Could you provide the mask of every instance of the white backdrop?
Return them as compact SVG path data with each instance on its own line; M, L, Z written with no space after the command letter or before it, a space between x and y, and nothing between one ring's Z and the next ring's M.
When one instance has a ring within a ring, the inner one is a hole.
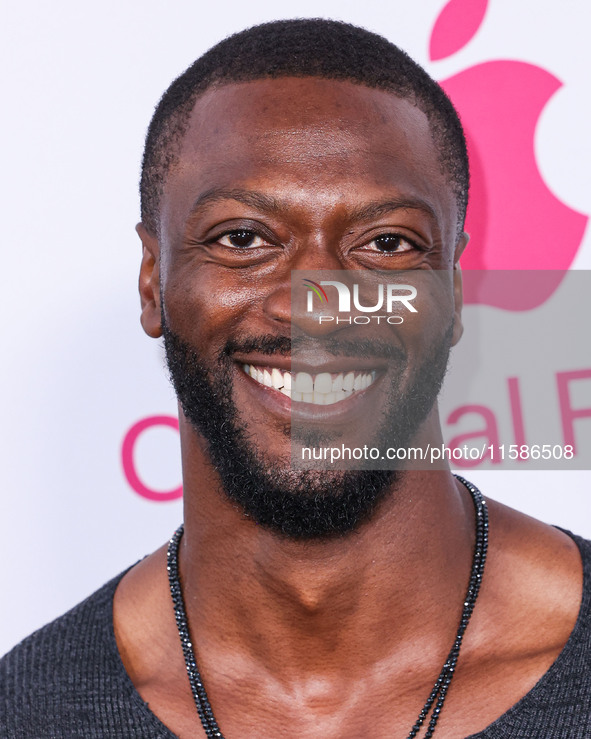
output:
M482 27L462 49L443 61L429 62L428 38L446 0L401 1L299 0L298 5L257 0L247 3L219 0L211 5L188 0L82 3L66 0L45 4L39 0L4 7L0 44L3 91L1 192L3 355L2 382L2 469L0 654L42 624L69 608L120 570L162 544L181 520L180 502L149 501L132 490L121 470L121 443L132 424L151 415L175 415L175 396L164 375L161 347L143 335L138 320L137 273L141 247L133 229L138 217L137 183L144 135L155 103L172 79L218 39L251 24L280 17L317 16L339 18L376 30L403 47L440 80L481 62L496 59L523 60L551 72L564 84L543 109L534 139L538 166L552 192L572 208L588 215L591 211L589 124L591 105L589 90L591 4L573 1L491 0ZM468 475L485 493L546 520L591 536L591 513L588 502L590 472L473 472ZM167 491L181 483L175 430L163 427L142 434L135 448L135 469L151 488ZM591 238L588 227L572 266L591 269Z

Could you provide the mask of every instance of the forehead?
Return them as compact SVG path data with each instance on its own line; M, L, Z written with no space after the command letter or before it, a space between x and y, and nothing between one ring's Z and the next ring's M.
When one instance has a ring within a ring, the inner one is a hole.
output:
M314 78L279 78L229 84L209 89L196 101L180 146L180 154L167 179L162 204L161 221L163 225L189 212L192 203L206 192L217 189L245 188L272 190L270 194L290 200L295 207L317 207L341 204L363 205L363 201L385 194L423 199L436 214L442 230L455 232L456 207L451 188L444 174L426 115L408 100L388 92L349 82Z

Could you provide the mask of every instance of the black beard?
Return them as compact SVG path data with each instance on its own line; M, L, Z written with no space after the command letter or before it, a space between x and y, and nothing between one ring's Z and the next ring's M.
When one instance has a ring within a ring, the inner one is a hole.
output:
M239 351L246 353L254 351L269 355L291 353L291 340L286 337L267 336L251 338L239 343L230 340L219 353L215 367L209 370L200 354L190 345L169 329L162 315L162 329L169 373L184 414L197 432L207 441L212 464L220 476L225 494L254 522L282 536L300 540L326 539L347 534L369 519L386 493L396 488L404 472L397 470L360 470L330 471L286 469L266 457L240 421L232 396L232 374L235 366L232 355ZM415 375L415 379L402 401L393 398L390 421L396 428L388 428L380 438L397 439L397 446L402 446L411 438L430 411L441 387L449 356L451 327L440 344Z

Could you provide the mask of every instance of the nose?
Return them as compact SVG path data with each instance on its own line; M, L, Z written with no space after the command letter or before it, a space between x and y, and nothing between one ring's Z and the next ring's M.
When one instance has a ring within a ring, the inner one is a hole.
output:
M276 283L265 299L263 309L267 319L289 325L292 332L321 338L346 327L337 321L337 302L333 299L329 299L326 289L320 284L325 281L338 280L343 267L336 253L332 250L317 247L299 251L297 255L282 272L281 277L276 275Z

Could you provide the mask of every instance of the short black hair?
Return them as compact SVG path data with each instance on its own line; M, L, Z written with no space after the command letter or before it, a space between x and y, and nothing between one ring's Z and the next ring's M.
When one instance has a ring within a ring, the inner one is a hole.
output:
M168 171L178 158L182 139L195 103L199 95L212 86L266 78L295 77L314 77L348 81L391 92L402 98L409 99L426 114L438 150L442 171L446 173L455 195L458 207L458 228L463 229L468 197L469 169L465 137L458 115L443 89L415 62L403 51L382 36L343 22L324 19L296 19L264 23L235 34L217 44L198 59L170 85L157 105L146 136L140 185L141 216L144 226L154 234L158 234L160 200Z

